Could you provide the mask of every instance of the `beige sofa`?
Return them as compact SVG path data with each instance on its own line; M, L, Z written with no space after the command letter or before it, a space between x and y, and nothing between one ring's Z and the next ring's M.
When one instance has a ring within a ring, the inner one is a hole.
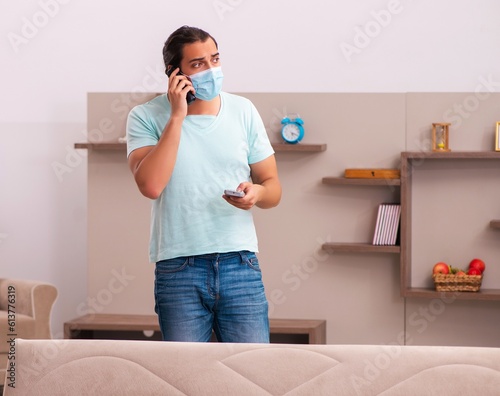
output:
M57 296L57 289L53 286L49 284L37 281L9 279L0 279L0 386L5 376L5 371L12 346L12 339L18 337L28 339L46 339L51 337L50 320L52 308Z
M500 395L500 348L350 345L225 344L213 343L178 343L151 341L83 340L20 340L16 343L16 368L14 382L5 387L4 396L37 395L135 395L188 395L192 396L213 395L221 396L272 395L306 396L325 395L381 395L386 396L405 395L482 395Z

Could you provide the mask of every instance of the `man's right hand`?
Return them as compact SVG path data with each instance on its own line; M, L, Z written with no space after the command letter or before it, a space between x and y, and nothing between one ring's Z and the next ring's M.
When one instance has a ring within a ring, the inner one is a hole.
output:
M169 100L172 108L172 112L171 117L180 117L184 118L187 114L188 108L186 97L188 92L191 91L194 95L195 90L189 78L181 73L179 68L176 68L171 74L169 78L169 83L167 94Z

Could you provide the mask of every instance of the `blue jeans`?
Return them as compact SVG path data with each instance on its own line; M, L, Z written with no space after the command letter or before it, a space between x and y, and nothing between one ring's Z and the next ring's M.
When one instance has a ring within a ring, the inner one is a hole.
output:
M259 263L255 253L245 251L235 252L174 258L157 262L155 272L155 310L158 315L162 336L165 341L181 341L206 342L210 340L213 330L219 342L238 342L269 343L268 303L265 295Z

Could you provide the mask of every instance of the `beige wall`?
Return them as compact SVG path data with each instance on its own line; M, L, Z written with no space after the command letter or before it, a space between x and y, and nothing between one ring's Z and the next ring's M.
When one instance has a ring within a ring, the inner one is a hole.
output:
M279 141L279 122L285 114L298 112L305 121L306 136L303 143L327 143L327 151L319 153L278 152L276 156L284 192L281 206L271 210L254 210L260 245L260 255L272 317L327 319L327 343L401 343L406 332L408 343L421 344L500 346L497 335L500 328L499 302L456 301L450 302L421 299L401 299L399 292L399 256L394 254L326 254L319 248L323 242L369 242L372 237L378 203L397 200L399 191L388 187L358 187L321 185L323 176L341 176L345 168L381 168L398 167L400 151L428 149L431 122L453 121L450 146L454 150L493 150L494 127L500 104L500 94L453 93L449 94L328 93L242 93L254 102L260 112L272 141ZM89 229L88 250L88 304L80 312L134 313L153 314L153 265L148 263L147 251L150 202L139 194L126 165L125 151L104 151L90 150L88 160L88 225ZM491 179L498 180L500 165L495 162L469 164L451 163L441 179L434 163L430 162L421 166L415 175L413 244L415 260L421 263L414 275L415 282L428 285L431 266L444 255L454 261L467 261L471 255L484 257L488 266L485 282L490 288L500 288L500 270L494 261L499 255L499 232L485 227L485 221L500 217L500 206L496 205L500 192ZM144 101L145 97L126 93L91 93L89 97L89 138L98 141L114 141L124 134L126 110L132 103ZM429 232L436 229L436 216L428 217L430 209L442 213L442 217L437 216L444 228L436 235ZM485 196L485 201L475 205L478 196Z

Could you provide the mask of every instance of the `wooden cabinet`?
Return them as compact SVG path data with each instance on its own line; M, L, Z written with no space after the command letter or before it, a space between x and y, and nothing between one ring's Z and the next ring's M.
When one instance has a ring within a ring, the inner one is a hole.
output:
M70 339L116 339L161 341L161 336L157 315L102 314L87 314L64 323L64 337ZM322 344L326 344L326 320L300 319L270 319L270 337L272 343Z

